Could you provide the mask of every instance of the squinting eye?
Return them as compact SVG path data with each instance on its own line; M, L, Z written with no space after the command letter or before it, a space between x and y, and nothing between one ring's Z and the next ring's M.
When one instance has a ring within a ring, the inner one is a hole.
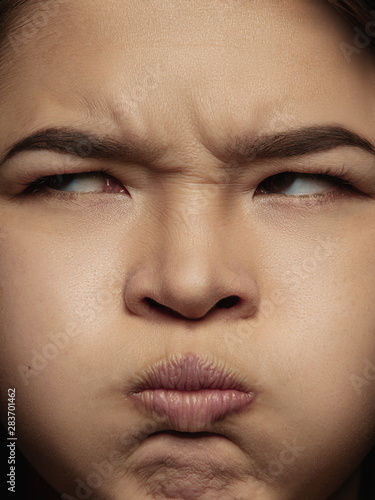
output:
M30 194L53 190L56 191L82 193L89 193L93 192L98 193L126 193L127 191L118 181L108 174L104 172L84 172L84 173L56 175L43 177L30 184L24 192L24 194Z
M332 191L332 186L340 187L350 189L351 185L349 182L334 176L318 174L309 174L294 172L284 172L267 178L258 187L256 193L259 194L278 194L286 196L295 196L324 195L325 192Z

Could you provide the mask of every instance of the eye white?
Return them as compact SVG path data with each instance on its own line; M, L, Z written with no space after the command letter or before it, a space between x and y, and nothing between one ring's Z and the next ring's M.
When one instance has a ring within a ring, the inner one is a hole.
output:
M80 175L78 174L68 183L61 187L61 191L84 192L100 192L107 187L108 183L107 179L100 175L96 174L84 174Z
M301 177L296 177L291 186L283 191L282 194L289 195L306 195L317 194L326 190L332 187L332 182L327 180L304 177L300 176Z

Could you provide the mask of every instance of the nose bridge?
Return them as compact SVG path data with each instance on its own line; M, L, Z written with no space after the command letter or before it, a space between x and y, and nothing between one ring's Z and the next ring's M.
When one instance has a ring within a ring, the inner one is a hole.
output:
M168 236L164 238L160 251L160 276L168 286L186 297L190 295L201 295L205 289L209 289L218 278L218 268L222 268L224 246L214 225L208 223L207 218L204 213L186 212L182 214L176 213L171 219L167 227Z
M162 204L160 216L163 220L161 244L163 255L170 260L174 260L174 257L183 257L188 262L197 262L201 259L206 260L207 256L212 256L222 250L224 245L223 236L223 221L224 215L219 186L208 183L198 183L183 189L182 193L176 190L171 197L166 198Z
M256 283L252 274L238 254L238 240L232 246L226 235L226 229L223 225L224 209L220 203L221 195L218 186L213 187L205 182L187 186L180 184L178 188L168 190L170 194L164 197L159 193L153 217L144 233L148 239L147 255L130 276L126 285L126 302L130 310L135 314L148 316L154 314L177 313L179 318L198 319L205 317L209 312L219 312L234 317L246 317L253 314L258 300L258 292Z
M153 214L147 221L143 228L143 241L146 252L136 260L134 271L130 274L126 284L125 298L128 309L135 314L150 317L154 315L172 314L189 319L200 319L213 312L244 318L253 314L258 300L258 292L256 282L249 268L239 254L240 245L237 238L233 238L233 232L228 232L230 224L226 211L235 218L235 207L228 211L231 202L223 199L225 189L220 189L220 182L204 182L201 178L187 181L185 177L185 182L173 180L173 186L164 183L154 199Z

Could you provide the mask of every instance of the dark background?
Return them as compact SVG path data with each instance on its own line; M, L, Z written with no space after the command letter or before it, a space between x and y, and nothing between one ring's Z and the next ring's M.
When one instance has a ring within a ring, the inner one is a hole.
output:
M0 500L60 500L60 495L55 492L28 463L20 451L16 448L16 489L16 493L9 492L7 487L11 486L7 482L10 467L8 463L9 450L6 431L2 425L0 425L0 447L1 462L0 469L1 473L0 486Z

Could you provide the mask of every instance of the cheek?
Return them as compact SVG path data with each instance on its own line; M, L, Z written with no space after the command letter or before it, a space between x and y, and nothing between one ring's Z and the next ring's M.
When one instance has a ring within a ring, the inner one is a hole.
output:
M249 359L249 374L254 359L254 372L264 387L264 396L244 435L244 441L260 434L261 453L284 440L280 428L307 451L298 466L309 471L325 449L329 448L321 464L322 470L331 470L327 465L337 463L337 456L360 458L368 442L374 442L375 400L375 313L373 307L375 296L375 266L372 249L365 235L343 241L335 237L326 242L308 245L307 230L299 242L286 235L278 240L274 232L254 271L262 288L263 304L269 301L270 309L263 309L255 327L251 318L237 336L231 334L228 350L236 349L236 355ZM99 406L103 374L114 373L112 366L123 358L131 362L142 349L144 340L130 333L123 308L123 284L134 258L126 255L126 249L114 232L100 237L102 224L92 227L93 241L87 241L82 223L81 232L64 239L58 232L24 230L10 235L2 244L0 274L3 278L0 295L0 322L3 348L1 352L2 386L17 387L19 406L17 412L20 436L29 447L28 456L45 457L45 468L49 465L44 449L66 454L61 460L76 460L75 468L82 467L80 448L84 447L88 457L105 457L105 443L101 451L90 437L98 432L97 421L110 420L106 398ZM276 299L273 290L282 291ZM294 467L290 467L290 474L296 474ZM136 347L129 348L132 339ZM121 345L122 358L118 354Z
M284 387L284 399L279 402L288 416L289 423L294 423L323 450L329 441L331 449L335 453L347 443L348 455L355 439L357 444L375 441L375 312L373 305L375 298L375 261L372 246L369 242L370 232L347 234L344 239L337 234L320 254L314 244L303 258L295 258L290 269L298 276L288 290L290 294L280 310L279 328L271 334L273 347L269 366L278 366L278 373L272 370L273 381L278 374L279 387Z
M267 241L259 267L264 272L258 276L263 288L259 317L241 327L228 345L228 350L248 358L249 372L256 373L261 384L258 410L248 422L243 439L251 449L253 429L262 429L262 441L257 449L270 450L275 442L281 447L273 454L280 457L284 453L281 442L295 443L299 452L291 468L282 463L286 481L294 485L296 475L308 482L313 475L328 483L335 476L343 478L355 468L375 442L375 310L373 306L375 298L375 263L371 233L365 230L354 237L337 233L320 241L317 233L317 240L311 241L311 228L308 235L299 232L300 241L288 241L277 236ZM274 458L268 456L264 463Z
M53 365L68 366L76 361L76 357L82 357L82 351L86 345L92 345L96 332L103 330L108 318L104 313L106 309L117 310L121 304L122 279L118 275L112 251L105 238L100 239L95 232L95 252L90 238L67 233L64 240L57 231L52 233L35 228L35 224L31 228L9 232L1 247L0 272L2 279L0 290L0 314L2 345L1 360L2 372L8 384L25 386L35 370L43 371ZM91 350L92 363L95 364L95 350Z
M31 462L35 463L39 470L48 471L51 465L46 452L55 454L57 461L68 463L81 454L82 446L87 452L87 457L98 456L106 445L103 438L103 445L94 444L90 438L98 429L91 425L97 420L91 408L102 388L106 374L110 374L113 357L108 341L108 332L116 332L119 311L123 312L122 305L122 287L123 277L119 277L112 249L108 247L106 238L95 238L96 253L92 249L92 242L79 237L65 239L64 243L42 232L26 231L9 234L2 245L0 264L1 285L0 298L1 349L0 354L1 388L16 387L17 421L17 434L19 446ZM57 466L50 478L58 483L60 479ZM108 412L105 400L102 410ZM5 422L5 412L2 417Z
M275 352L286 352L285 359L294 369L289 370L290 380L293 384L292 372L299 373L299 378L294 383L311 401L312 405L316 404L316 410L329 418L334 416L336 408L347 410L349 415L358 407L368 406L368 411L375 413L375 312L373 305L375 298L375 260L372 245L369 244L369 232L356 233L355 238L349 231L343 238L338 235L326 241L324 245L314 245L303 258L295 259L290 269L294 274L290 293L294 296L284 304L282 327L284 332L274 338L276 345ZM322 403L326 398L327 406Z

